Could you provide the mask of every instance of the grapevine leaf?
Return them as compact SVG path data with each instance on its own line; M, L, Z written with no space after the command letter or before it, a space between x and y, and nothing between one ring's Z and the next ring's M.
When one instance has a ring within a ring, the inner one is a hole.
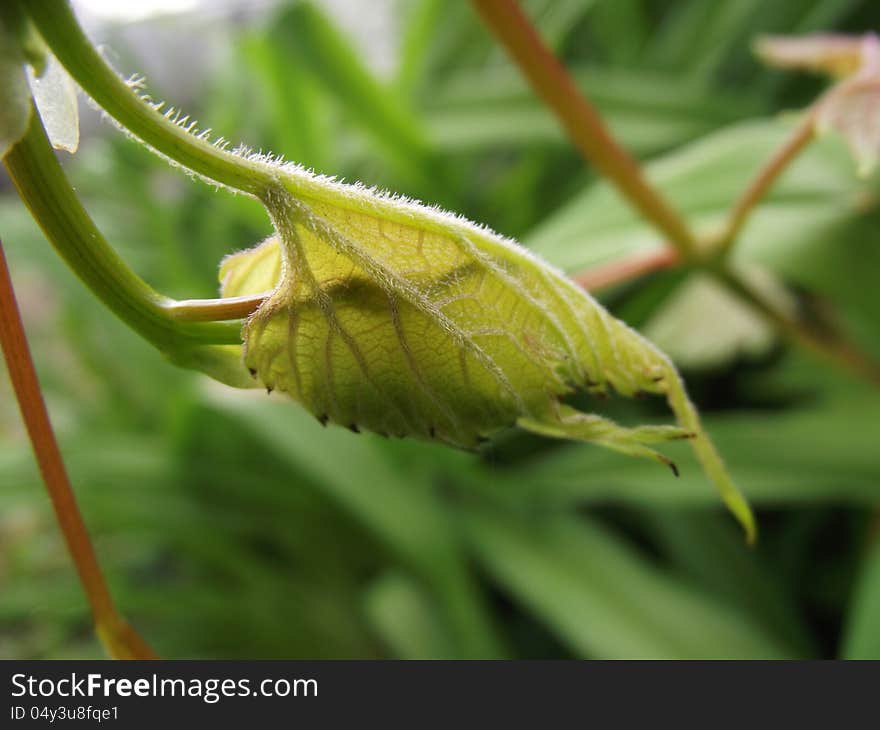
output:
M753 539L755 526L749 509L702 428L676 369L657 348L610 314L569 279L513 242L465 220L413 202L313 176L292 165L277 168L278 184L263 198L277 233L254 249L231 256L222 264L223 297L272 292L244 326L245 365L266 388L283 390L322 421L394 436L412 436L472 449L494 432L514 425L547 436L595 443L627 454L672 463L649 445L687 437L724 499ZM628 397L643 393L665 395L679 422L678 427L625 427L561 404L566 396L581 389L597 395L613 391Z

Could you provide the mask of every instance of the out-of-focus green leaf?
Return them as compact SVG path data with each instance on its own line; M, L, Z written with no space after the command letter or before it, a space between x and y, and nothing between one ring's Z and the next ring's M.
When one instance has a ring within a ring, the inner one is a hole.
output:
M841 658L852 659L877 659L880 655L880 542L875 538L863 561L859 579L852 597L844 630L844 637L841 652Z
M282 16L275 27L263 36L250 36L241 46L243 56L254 71L261 85L272 123L268 131L274 142L272 148L297 163L330 175L331 127L328 123L326 105L317 88L317 83L299 63L291 63L288 52L273 38L283 33L284 25L295 21L288 16Z
M595 13L597 5L603 4L595 0L525 0L522 5L530 20L535 26L548 46L558 53L564 47L566 38L580 20L586 16Z
M877 247L868 245L869 231L875 226L876 182L860 182L850 169L846 151L838 140L824 139L812 145L783 176L752 215L734 249L734 260L747 268L761 265L785 280L824 295L844 306L855 330L880 346L877 329L871 332L870 322L880 310L880 303L867 280L873 270L867 262L878 256ZM710 234L722 227L732 203L787 132L787 125L769 121L740 124L713 134L647 166L648 174L701 231ZM656 233L640 220L606 184L597 184L575 197L526 237L526 243L560 267L575 272L661 246ZM734 319L751 318L751 314L740 304ZM726 319L718 327L733 327ZM737 348L725 347L732 354Z
M276 29L281 35L279 39L289 59L287 63L298 63L320 81L345 108L352 123L360 126L394 158L402 169L424 181L429 178L429 171L433 165L430 148L415 117L407 108L402 98L391 89L378 82L354 51L349 43L318 8L308 2L296 2L286 9L278 20Z
M697 0L685 0L668 7L660 23L655 32L645 55L645 59L667 69L679 69L688 65L690 57L690 49L703 49L700 37L702 32L711 25L711 21L716 6ZM695 59L698 64L701 58L698 54Z
M431 599L411 578L399 573L389 573L379 578L369 589L366 596L366 611L382 640L392 648L396 657L402 659L438 659L455 658L454 644L445 633L441 623L435 614Z
M646 9L642 0L603 0L596 3L590 15L590 26L596 41L602 47L605 57L615 64L633 64L639 56L649 34L649 20L645 13Z
M250 401L225 394L216 402L255 432L262 441L295 469L303 473L391 549L406 567L430 584L448 619L459 631L456 648L461 656L488 658L499 655L501 651L480 599L466 569L450 520L432 493L430 484L393 468L380 449L381 438L366 434L357 436L342 429L324 429L304 410L291 407L291 403Z
M707 277L696 275L688 279L640 330L685 370L711 369L738 358L753 359L765 354L777 340L779 335L770 324L720 285ZM795 303L785 288L766 272L759 269L742 274L748 281L781 311L794 315Z
M700 230L712 232L720 227L730 206L767 156L783 141L791 126L770 120L745 122L726 128L651 162L646 168L647 175ZM828 226L860 213L860 191L866 190L853 175L843 148L830 139L812 145L781 178L747 226L735 251L748 250L757 261L760 253L786 247L824 235ZM564 270L575 272L643 250L660 247L656 234L604 183L590 186L538 226L525 238L528 245Z
M746 63L753 76L757 68L749 53L749 41L759 34L775 32L805 33L825 30L844 16L856 3L852 0L804 0L795 3L789 2L759 3L754 0L726 0L714 3L705 3L699 0L671 4L661 25L651 38L646 53L641 60L665 69L677 69L708 86L719 73L731 69L741 72Z
M589 521L558 514L520 518L494 511L474 508L466 516L469 533L482 563L496 582L548 626L578 657L629 658L779 658L792 656L791 650L740 612L690 588L680 580L657 569L611 533Z
M718 126L739 118L756 109L754 101L742 97L736 98L719 91L707 92L673 75L650 72L637 73L594 67L575 67L570 71L577 84L599 108L616 134L626 143L642 153L668 148L699 136ZM434 141L439 147L454 150L466 150L540 144L569 145L553 114L538 103L521 78L508 64L460 73L424 102L426 119Z
M716 72L731 49L747 46L747 34L750 28L750 21L760 14L761 0L722 0L713 4L712 10L707 23L693 26L697 34L693 39L695 45L691 46L688 58L688 74L694 77L706 79Z
M428 66L430 58L429 51L438 23L441 18L447 4L442 0L398 0L403 18L395 83L404 98L411 98L419 87L419 82L425 83L429 71Z
M679 571L713 596L748 613L804 656L812 656L816 649L811 643L807 626L779 581L768 566L767 557L760 543L757 550L744 549L741 537L731 525L704 511L661 510L642 511L643 518L655 535L661 550Z

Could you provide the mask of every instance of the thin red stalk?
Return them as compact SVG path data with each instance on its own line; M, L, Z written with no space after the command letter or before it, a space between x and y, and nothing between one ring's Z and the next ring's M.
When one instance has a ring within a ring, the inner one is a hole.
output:
M156 658L151 649L126 623L118 613L97 560L88 532L77 504L51 424L24 330L3 248L0 241L0 339L10 378L30 440L58 522L85 591L100 636L114 655L140 659Z
M722 252L729 251L742 229L751 212L769 191L778 178L815 136L815 116L811 111L800 123L794 131L764 164L733 206L720 246Z
M638 163L615 139L594 107L579 91L564 67L547 47L527 17L514 0L472 0L474 6L527 78L533 89L556 115L566 130L570 139L585 159L596 167L648 221L654 224L684 257L693 257L697 252L697 243L687 224L658 191L645 178Z
M652 272L674 267L680 263L681 258L678 252L673 248L668 247L660 250L645 253L640 252L636 255L591 268L576 274L571 278L588 291L593 292L618 284L626 282Z

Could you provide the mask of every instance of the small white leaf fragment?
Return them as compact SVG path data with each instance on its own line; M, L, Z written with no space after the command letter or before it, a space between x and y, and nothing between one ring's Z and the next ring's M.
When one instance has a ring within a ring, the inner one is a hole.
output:
M38 77L32 68L28 67L28 78L36 105L50 141L54 148L72 153L77 150L79 141L79 125L77 91L73 81L55 57L50 55L44 73Z
M800 37L772 36L761 36L754 45L755 54L767 65L785 70L802 70L819 73L824 73L834 77L845 77L859 70L876 47L878 38L872 34L859 37L840 34L814 34Z

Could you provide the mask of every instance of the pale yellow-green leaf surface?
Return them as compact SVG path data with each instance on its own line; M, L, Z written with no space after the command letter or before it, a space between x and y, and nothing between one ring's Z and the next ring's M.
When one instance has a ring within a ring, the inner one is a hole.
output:
M315 177L294 166L279 167L278 184L265 199L277 233L255 248L228 257L220 267L223 297L272 292L244 327L245 364L264 386L285 392L323 421L394 436L411 436L471 448L499 429L516 426L547 436L596 443L623 453L672 463L649 445L688 437L723 498L753 538L754 526L749 508L729 477L705 432L672 364L656 347L612 316L569 279L516 244L468 221L409 201ZM596 394L663 394L678 418L678 426L623 427L597 415L582 413L561 403L567 394L583 390Z

